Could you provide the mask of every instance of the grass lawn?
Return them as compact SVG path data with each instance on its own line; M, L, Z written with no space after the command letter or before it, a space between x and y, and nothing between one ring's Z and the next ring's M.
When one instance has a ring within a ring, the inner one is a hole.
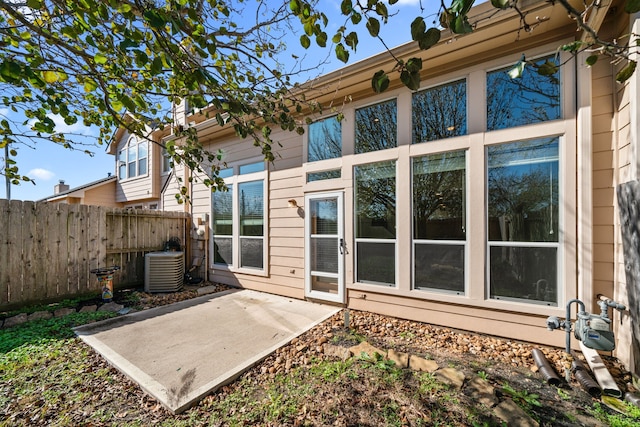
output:
M296 346L274 354L233 383L207 397L191 409L180 415L172 415L73 335L71 327L115 315L107 313L75 313L62 318L34 321L18 326L0 330L0 426L142 426L155 425L162 426L341 425L398 426L408 425L441 426L483 426L502 425L489 408L479 404L471 397L440 382L432 374L398 368L388 360L353 356L346 360L303 354L299 355L301 361L286 372L270 372L268 368L287 352L293 353ZM544 385L540 389L551 390L551 397L539 395L520 387L532 379L524 375L520 382L504 385L500 390L543 425L587 425L640 426L640 409L627 407L629 416L614 413L599 403L586 400L588 407L572 406L571 395ZM486 381L503 381L485 364L466 364L461 360L449 362L452 367L470 369L471 375ZM368 337L357 333L339 339L361 340ZM402 340L411 341L411 334L404 334ZM539 379L532 383L540 388Z

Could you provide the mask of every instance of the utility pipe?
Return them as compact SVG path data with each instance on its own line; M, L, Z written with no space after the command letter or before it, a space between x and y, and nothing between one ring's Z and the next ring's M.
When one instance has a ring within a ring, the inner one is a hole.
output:
M587 391L592 397L599 398L603 392L599 386L588 373L584 365L574 354L573 357L572 367L574 375L577 380L585 391Z
M587 347L580 340L580 346L583 354L604 394L618 398L622 398L622 393L611 375L605 365L597 351Z
M548 385L552 385L557 387L561 384L561 380L558 376L545 357L542 351L535 347L532 351L532 355L537 367L538 367L540 373L546 381Z

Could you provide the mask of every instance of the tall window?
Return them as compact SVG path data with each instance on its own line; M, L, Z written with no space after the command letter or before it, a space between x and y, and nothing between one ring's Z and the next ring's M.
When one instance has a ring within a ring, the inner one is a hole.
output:
M170 171L171 169L171 158L166 149L162 147L162 164L161 171L162 173L166 173Z
M414 277L414 289L434 289L454 292L460 294L465 293L465 278L466 204L465 151L459 151L450 153L433 154L413 159L413 199Z
M512 78L508 73L513 67L505 68L487 73L487 130L489 131L553 120L561 118L560 78L559 71L550 75L542 75L537 72L534 66L528 65L524 70L520 78ZM546 57L536 61L536 67L540 67L548 61L553 64L558 65L557 60L553 57Z
M313 162L341 157L342 153L342 147L341 124L335 116L320 120L309 125L308 136L308 161Z
M118 156L118 165L119 179L121 180L135 177L145 175L147 174L148 156L148 143L145 139L138 140L135 136L131 136L127 143L119 153Z
M413 94L412 98L413 126L413 133L412 142L417 143L442 139L467 134L466 80L460 80L451 83L434 87Z
M354 171L355 181L355 226L356 248L356 281L363 283L381 284L391 286L395 284L396 244L396 164L394 160L372 164L356 166Z
M361 108L355 111L355 153L357 154L393 148L397 146L397 104L395 99L385 102Z
M559 138L555 137L495 145L487 148L488 175L488 203L489 279L490 297L500 299L507 298L531 300L550 305L558 305L558 295L559 219Z
M213 193L212 204L213 262L218 265L223 265L245 269L264 270L265 254L265 162L259 162L221 170L218 175L225 180L227 191L217 191Z

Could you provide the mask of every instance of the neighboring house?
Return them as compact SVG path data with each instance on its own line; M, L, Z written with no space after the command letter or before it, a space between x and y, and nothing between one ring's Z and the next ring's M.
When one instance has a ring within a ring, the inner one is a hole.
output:
M75 204L122 207L122 204L117 202L115 197L116 193L116 177L109 173L107 177L73 188L72 188L61 179L54 187L54 194L38 201L43 202Z
M521 17L513 11L498 12L487 3L475 7L470 15L487 16L470 35L452 37L445 32L439 45L421 52L413 42L393 50L398 58L421 57L425 63L420 91L413 92L394 81L386 94L373 94L370 79L378 69L392 69L392 58L386 52L321 77L307 87L307 98L328 105L350 99L341 109L344 119L339 123L331 113L314 119L303 136L274 129L271 136L282 145L273 164L263 162L259 148L201 114L183 115L185 125L197 126L203 144L211 151L223 150L227 167L221 171L230 191L213 192L197 182L190 190L191 212L199 222L208 219L211 233L207 249L209 277L217 281L281 295L336 303L353 308L515 339L564 346L565 333L546 330L546 316L564 317L567 301L581 298L589 312L599 312L595 298L600 294L626 302L625 281L614 186L639 177L638 125L639 72L624 86L614 82L619 67L603 58L592 67L585 66L586 53L576 60L557 47L583 37L561 6L542 1L527 3L527 21L540 20L530 32L520 31ZM606 18L599 31L614 37L638 31L622 7L593 9L590 23ZM562 66L550 79L528 69L522 79L512 80L506 74L523 56L540 64L549 61ZM629 364L629 315L615 315L618 343L617 357ZM166 209L184 209L171 201L178 188L171 182L163 195Z
M114 155L116 163L116 181L114 190L115 202L121 206L142 209L162 209L160 194L171 173L169 160L167 156L163 154L163 149L159 142L166 131L148 128L148 137L144 138L130 134L125 128L120 128L115 134L107 149L107 153Z

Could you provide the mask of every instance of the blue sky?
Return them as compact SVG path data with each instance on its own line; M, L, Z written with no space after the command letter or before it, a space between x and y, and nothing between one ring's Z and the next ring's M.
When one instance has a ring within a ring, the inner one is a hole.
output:
M17 160L20 171L35 180L36 184L26 183L11 186L11 198L18 200L38 200L53 194L54 185L62 180L73 188L104 177L115 172L115 157L105 153L106 146L81 147L94 152L94 156L90 156L80 151L73 151L48 142L40 142L33 147L19 146ZM389 25L382 26L380 34L390 48L410 41L410 23L420 12L420 0L401 0L389 9L390 13L398 13L389 20ZM372 39L365 30L363 21L359 30L359 43L356 54L351 53L348 65L376 54L384 50L384 46L376 39ZM330 38L337 27L344 21L344 17L339 16L340 0L323 0L322 7L330 20L328 32ZM79 124L70 127L63 124L65 132L80 135L74 140L89 141L81 135L95 135L98 130L87 128ZM434 18L439 3L432 0L422 0L422 4L429 9L421 13L429 25ZM327 73L346 65L331 56L331 62L322 68L321 73ZM4 116L17 120L7 109L0 109L0 118ZM4 181L0 187L0 198L6 198L6 191ZM303 51L296 38L287 44L296 46L296 50ZM305 53L310 59L314 57L313 47ZM328 51L317 52L324 56Z

